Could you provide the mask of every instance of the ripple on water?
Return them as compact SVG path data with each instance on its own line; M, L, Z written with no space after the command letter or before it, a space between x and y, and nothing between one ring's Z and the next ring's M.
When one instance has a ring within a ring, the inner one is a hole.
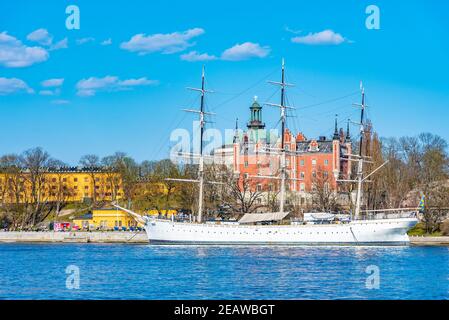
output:
M199 246L165 246L98 244L0 244L0 298L5 299L448 299L449 260L448 249L444 247L313 247L263 246L259 247ZM65 270L68 265L77 265L80 269L80 290L70 290L66 288L66 275ZM366 289L366 268L371 265L378 266L380 271L380 290Z

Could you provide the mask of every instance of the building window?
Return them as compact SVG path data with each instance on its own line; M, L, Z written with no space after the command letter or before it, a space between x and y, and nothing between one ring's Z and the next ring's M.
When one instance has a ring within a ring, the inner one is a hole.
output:
M56 178L52 178L52 182L56 182Z
M324 170L323 175L324 178L328 178L328 173L329 172L325 171Z
M301 192L305 192L305 183L300 183L300 190Z
M301 159L300 162L300 166L304 166L305 164L305 163L304 159Z
M66 182L67 180L67 178L63 178L63 182Z
M244 163L244 167L247 168L248 166L248 161L245 161Z
M89 178L87 177L85 177L84 180L85 182L89 182Z
M84 189L87 190L90 188L87 186L85 186Z
M305 172L300 172L300 178L303 179L305 178Z
M257 190L258 192L262 191L262 185L260 184L257 185Z
M329 160L325 159L324 161L324 165L328 166L327 165L329 164Z
M315 166L316 166L317 162L317 160L316 159L312 159L312 165Z
M316 178L316 171L312 171L312 177L315 178Z
M74 178L74 182L78 182L78 178Z

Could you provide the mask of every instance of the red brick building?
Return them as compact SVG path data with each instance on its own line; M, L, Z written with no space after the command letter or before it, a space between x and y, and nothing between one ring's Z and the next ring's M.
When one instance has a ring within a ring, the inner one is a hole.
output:
M336 178L348 178L351 170L350 163L344 156L351 153L351 141L348 127L346 132L339 130L335 120L335 131L332 137L323 136L316 139L307 139L303 133L294 134L287 129L285 133L285 144L287 152L286 160L287 176L291 179L287 180L287 190L300 193L311 193L319 183L333 190L337 188ZM265 130L265 125L262 120L262 108L255 99L250 108L251 114L250 120L247 124L247 130L238 134L237 130L232 144L225 145L214 152L215 159L231 166L235 172L255 179L255 186L262 191L273 191L278 188L278 180L264 177L276 175L279 171L280 157L278 153L281 143L280 137L273 132Z

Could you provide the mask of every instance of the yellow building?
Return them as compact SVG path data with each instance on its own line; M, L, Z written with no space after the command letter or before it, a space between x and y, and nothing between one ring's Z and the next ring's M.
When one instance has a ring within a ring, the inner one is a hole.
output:
M99 201L111 201L123 198L123 190L121 180L119 174L99 168L92 168L66 167L65 168L49 169L42 172L39 177L34 179L34 183L37 187L34 193L32 191L32 177L29 171L11 172L0 172L0 203L29 203L36 202L36 197L42 202L79 202L88 199Z
M129 214L121 210L113 208L103 209L93 210L92 212L85 215L77 218L73 220L73 225L77 226L79 229L102 230L127 229L127 230L131 227L143 227L142 225L137 223Z
M127 229L127 230L131 227L143 227L143 225L135 221L129 214L124 211L114 208L105 208L101 209L97 209L83 216L77 218L73 220L73 225L77 226L79 229L102 230ZM156 216L160 214L168 217L170 217L178 212L175 210L163 210L160 212L156 210L148 210L147 215Z

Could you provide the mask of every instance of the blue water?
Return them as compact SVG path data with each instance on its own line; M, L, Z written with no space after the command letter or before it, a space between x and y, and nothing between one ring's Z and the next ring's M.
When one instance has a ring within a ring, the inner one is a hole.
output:
M92 244L0 244L0 299L449 299L449 251L447 247L204 247ZM78 266L80 273L79 289L67 289L66 284L66 268L70 265ZM369 289L366 285L368 266L377 266L379 270L379 289Z

